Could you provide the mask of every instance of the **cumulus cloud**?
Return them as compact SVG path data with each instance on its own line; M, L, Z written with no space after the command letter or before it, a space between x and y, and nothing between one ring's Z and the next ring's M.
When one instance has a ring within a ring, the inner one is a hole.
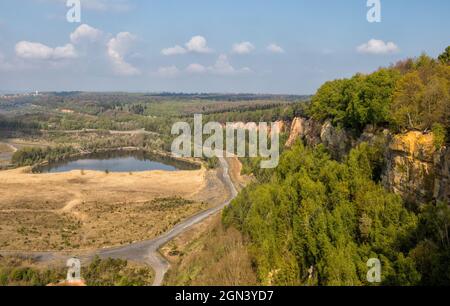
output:
M399 47L393 42L389 42L385 43L383 40L372 39L367 42L357 47L357 51L360 53L367 54L373 54L377 55L384 54L389 54L396 53L400 51Z
M89 26L90 25L83 24L77 28L74 32L70 34L70 39L71 43L67 43L66 45L53 48L44 44L39 42L21 41L16 44L15 51L16 56L23 59L32 60L57 60L78 58L78 54L75 48L74 44L77 44L85 40L91 42L96 41L103 33L99 30Z
M185 45L185 47L181 47L180 45L177 45L173 47L167 48L162 50L161 53L166 56L177 55L185 54L189 52L200 53L204 53L202 54L214 52L213 51L213 50L207 46L207 40L202 36L193 36Z
M248 54L252 52L255 48L255 47L252 43L248 42L243 42L239 43L233 44L232 53L239 54Z
M175 66L169 66L167 67L160 67L158 70L158 75L162 77L168 78L172 78L177 76L180 74L180 70Z
M89 42L94 42L100 39L102 35L102 31L101 31L86 24L82 24L70 35L70 39L73 44L77 44L85 40Z
M187 72L193 74L201 74L206 72L207 70L207 68L201 64L193 63L194 64L190 64L186 69Z
M67 44L64 46L53 48L38 42L21 41L15 45L15 52L17 56L23 59L40 60L52 60L67 59L76 58L77 56L74 46L71 44Z
M54 49L53 56L55 59L59 59L76 58L77 56L77 54L73 45L71 44L66 44L66 45L61 47L57 47Z
M246 67L239 69L234 68L230 63L226 54L221 54L214 65L210 67L208 67L208 69L211 73L219 75L232 75L251 72L250 68Z
M208 53L212 52L212 48L211 50L207 45L207 42L205 38L202 36L195 36L191 38L191 39L186 45L187 50L191 52L204 53Z
M285 53L285 50L280 46L274 43L273 43L268 46L267 45L267 50L272 53L278 54L282 54Z
M178 45L174 46L176 47L167 48L162 50L161 53L166 56L178 55L187 53L187 50L184 48Z
M117 34L114 38L111 38L107 44L107 53L113 65L114 70L116 74L126 76L131 76L140 74L140 70L135 67L126 61L125 57L134 42L135 42L136 38L134 35L128 32L122 32Z
M159 76L167 78L171 78L179 76L184 74L195 75L210 75L231 76L235 75L249 73L253 71L247 67L237 69L231 65L228 58L226 54L221 54L218 58L214 65L209 66L205 66L201 64L197 63L193 63L187 66L184 70L180 70L175 66L162 67L158 69L157 74Z

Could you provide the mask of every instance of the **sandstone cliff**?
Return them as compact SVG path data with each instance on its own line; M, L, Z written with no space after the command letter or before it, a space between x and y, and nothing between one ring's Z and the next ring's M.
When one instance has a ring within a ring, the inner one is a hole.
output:
M344 130L335 127L328 121L322 124L312 119L300 118L300 117L293 120L289 137L286 146L289 147L293 145L298 139L304 140L306 145L314 146L320 144L324 144L331 152L334 158L340 159L347 154L356 140L351 137L349 133Z
M450 151L447 147L437 150L434 144L434 137L432 133L424 133L416 131L412 131L405 134L397 135L391 139L386 152L386 158L387 164L383 182L386 187L392 191L400 195L409 202L424 203L436 200L447 200L450 202Z
M378 135L385 139L386 146L385 150L386 164L383 176L383 184L390 190L400 195L408 202L424 203L436 200L447 200L450 204L450 148L444 148L437 150L434 144L434 138L432 133L425 133L414 131L399 135L391 136L388 130L382 131L367 127L363 134L357 138L347 131L334 127L330 122L320 123L314 120L305 118L295 118L292 123L289 138L285 146L292 146L297 139L302 139L306 145L314 146L318 144L322 144L329 149L335 159L341 159L354 147L359 143L373 141Z

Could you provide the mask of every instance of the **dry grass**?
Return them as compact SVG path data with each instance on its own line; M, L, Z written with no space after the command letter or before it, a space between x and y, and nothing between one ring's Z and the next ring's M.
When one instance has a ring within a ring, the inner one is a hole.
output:
M231 158L227 158L228 163L230 168L229 171L230 177L237 190L240 191L246 186L252 182L253 178L249 176L247 176L241 175L242 169L242 164L237 157L233 157Z
M9 153L14 151L12 147L4 143L0 143L0 153Z
M49 264L43 264L34 259L25 257L13 256L0 256L0 286L67 286L74 287L90 285L97 286L149 285L153 283L154 275L154 271L148 266L138 262L116 260L112 259L94 259L88 262L83 262L81 268L81 277L86 279L73 283L69 283L65 280L67 275L67 271L66 262L56 262Z
M14 152L14 148L9 145L5 143L0 143L0 166L9 164L11 159Z
M257 285L256 275L252 268L252 263L243 238L239 231L232 228L228 229L224 228L221 222L220 215L210 218L174 240L164 247L161 251L166 258L168 258L172 266L166 277L165 284L179 286L215 286L220 285L231 286Z
M115 246L153 238L164 232L183 219L220 201L223 197L223 187L215 172L205 170L170 172L159 171L130 173L106 173L90 171L76 171L54 174L30 174L27 168L6 171L0 171L0 249L5 250L39 251L50 250L73 250Z

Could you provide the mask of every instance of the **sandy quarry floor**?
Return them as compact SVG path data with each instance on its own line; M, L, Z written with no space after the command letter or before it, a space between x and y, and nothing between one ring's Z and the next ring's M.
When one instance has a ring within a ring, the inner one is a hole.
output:
M195 171L166 172L160 171L129 173L109 173L86 171L76 171L58 174L30 174L28 168L0 171L0 250L23 250L30 251L86 249L116 246L152 238L166 231L181 220L197 212L220 202L226 197L220 177L220 170L214 171L201 170Z

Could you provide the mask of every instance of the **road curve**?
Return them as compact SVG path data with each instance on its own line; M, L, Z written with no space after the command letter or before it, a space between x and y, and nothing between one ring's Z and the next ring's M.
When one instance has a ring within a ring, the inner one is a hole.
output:
M168 232L152 240L137 243L126 246L102 250L97 252L97 255L103 258L120 258L124 259L145 261L147 263L154 269L155 275L154 286L161 286L165 275L169 268L169 264L159 252L159 249L176 237L185 232L194 225L217 213L230 204L231 201L236 197L238 193L234 185L231 180L229 172L229 165L225 158L219 158L220 163L223 170L223 180L229 189L231 194L230 199L220 205L197 214L178 224Z
M144 262L151 266L155 273L154 286L161 286L165 276L170 266L167 260L160 254L159 249L176 237L185 232L194 225L219 212L231 203L238 193L231 179L229 172L229 165L225 158L219 157L220 162L223 174L223 181L231 193L230 199L215 207L199 213L181 222L169 231L154 239L135 243L129 245L106 249L91 251L83 255L67 254L52 252L32 252L26 254L26 256L31 256L36 258L40 262L46 262L54 260L65 260L73 257L77 257L83 262L87 262L97 255L101 258L118 258L126 260ZM17 252L0 252L3 255L25 255Z

